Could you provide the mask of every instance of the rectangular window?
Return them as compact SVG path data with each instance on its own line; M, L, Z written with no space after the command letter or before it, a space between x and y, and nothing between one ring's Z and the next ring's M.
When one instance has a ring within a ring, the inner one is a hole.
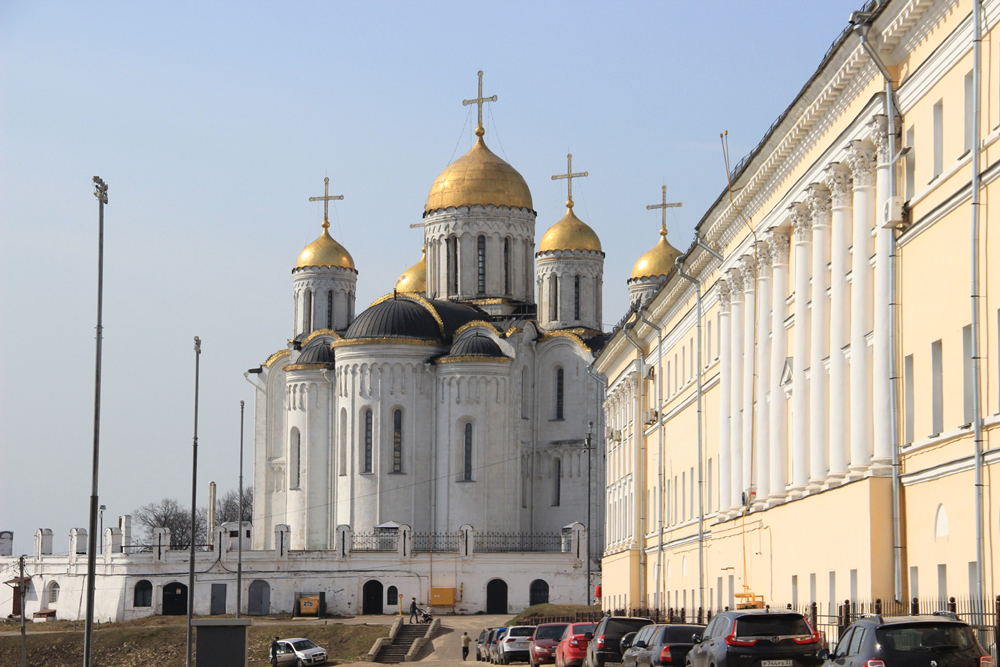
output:
M686 347L681 349L681 363L682 367L681 372L681 387L687 382L687 349Z
M695 480L694 469L695 468L691 467L689 472L690 486L690 505L689 518L694 518L695 514L696 505L695 504Z
M373 464L373 442L372 438L373 420L371 410L366 410L364 414L364 465L363 472L367 473L371 473Z
M938 101L933 108L933 176L937 178L943 171L943 101Z
M675 475L674 480L674 507L673 522L675 525L678 521L678 491L679 487L678 480L678 476Z
M558 368L556 372L556 411L555 419L560 420L564 419L564 369Z
M667 397L671 396L671 362L669 361L667 362L666 383L666 395ZM1000 315L997 316L1000 318Z
M942 350L942 341L939 340L932 343L931 353L932 397L932 435L939 435L943 430L943 381Z
M393 473L402 473L402 410L394 410L393 415Z
M815 603L817 600L817 578L815 573L810 573L810 592L809 590L810 597L810 603Z
M580 276L575 276L574 283L574 319L579 321L580 317Z
M973 72L969 71L965 76L964 81L964 140L963 145L964 153L968 153L972 148L974 131L974 89Z
M972 327L971 324L964 327L962 331L963 339L963 355L962 359L963 365L963 425L971 425L974 419L973 364Z
M483 295L486 291L486 238L480 235L478 238L477 262L478 276L478 293Z
M729 609L735 610L734 583L734 575L730 574L728 577L728 605Z
M687 517L687 486L686 473L682 472L681 475L681 521L684 521Z
M968 562L968 574L969 596L970 598L974 599L979 597L978 574L978 564L975 560Z
M711 457L707 461L707 478L706 509L706 514L711 514L713 503L713 463Z
M906 145L912 149L905 156L905 193L907 201L912 199L915 193L915 161L914 136L914 129L912 125L906 132Z
M708 364L708 360L712 360L712 322L709 320L706 324L707 333L706 336L706 367Z
M671 516L671 497L670 493L671 485L671 481L667 480L666 484L665 495L665 509L666 525L672 525Z
M947 566L944 564L937 565L938 587L938 599L942 609L946 603L948 598L947 583Z
M914 439L914 399L913 354L904 357L904 444L911 444Z
M333 329L333 291L329 290L327 293L327 327L325 327L329 329Z
M693 381L695 374L696 359L695 356L695 346L693 338L689 338L689 348L691 353L690 358L690 376Z
M849 573L850 579L850 598L851 602L857 602L858 596L858 573L857 569L851 569Z
M794 574L791 578L791 585L792 609L798 610L798 576Z
M918 567L912 565L909 569L909 598L919 598L919 578Z
M503 251L504 271L504 291L505 295L509 295L511 293L510 280L510 238L505 238L504 241Z
M832 616L835 614L838 608L837 604L836 585L836 575L834 571L830 571L829 574L829 609L828 614Z
M723 598L722 600L723 592L723 584L722 577L718 577L717 580L717 589L716 587L718 597L717 602L717 610L721 612L723 605Z

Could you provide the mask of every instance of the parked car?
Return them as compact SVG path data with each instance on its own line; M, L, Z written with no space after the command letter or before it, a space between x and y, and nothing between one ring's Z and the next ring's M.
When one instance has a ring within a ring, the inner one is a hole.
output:
M694 646L688 653L684 664L690 667L815 667L823 663L817 655L820 649L820 635L801 614L795 612L749 609L721 612L715 616L702 633L694 637Z
M950 612L938 612L932 615L893 617L884 618L878 615L864 617L848 626L832 653L825 649L819 651L819 657L826 659L825 667L883 667L888 664L897 667L923 667L930 664L939 667L993 667L993 658L980 644L972 627Z
M480 650L480 658L482 661L491 662L491 648L495 640L495 638L499 628L494 628L489 630Z
M554 663L555 649L561 638L568 624L564 623L544 623L537 626L529 641L529 663L534 667L538 665Z
M506 665L516 661L530 661L529 646L529 640L535 630L535 626L511 626L498 644L497 659L498 664Z
M620 645L622 638L630 632L634 632L647 625L653 624L649 618L606 616L599 621L594 631L592 640L588 643L584 667L619 667L622 660Z
M484 628L478 636L476 640L475 657L477 661L483 660L484 650L485 644L491 631L495 630L495 628Z
M623 653L623 667L656 667L683 666L687 655L693 646L693 635L703 633L706 626L700 625L665 624L643 626L637 633L627 651Z
M299 667L306 665L317 665L326 663L328 657L327 651L306 638L290 638L292 639L277 640L277 646L275 650L278 665L295 665Z
M555 667L580 667L585 659L588 645L593 636L597 623L572 623L567 625L554 652L554 661Z
M489 644L488 651L488 660L493 664L498 664L498 650L504 636L509 629L508 627L499 627L494 633Z

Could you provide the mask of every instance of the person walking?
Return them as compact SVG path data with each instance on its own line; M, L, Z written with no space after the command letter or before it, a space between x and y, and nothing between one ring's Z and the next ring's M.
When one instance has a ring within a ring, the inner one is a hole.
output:
M469 653L469 648L471 643L471 639L467 632L463 632L463 635L461 639L462 651L462 660L465 661Z
M272 642L270 650L270 655L271 663L272 667L277 667L277 653L279 646L278 639L277 635Z
M416 598L412 596L409 610L410 612L410 616L409 620L410 624L414 624L418 622L418 608Z

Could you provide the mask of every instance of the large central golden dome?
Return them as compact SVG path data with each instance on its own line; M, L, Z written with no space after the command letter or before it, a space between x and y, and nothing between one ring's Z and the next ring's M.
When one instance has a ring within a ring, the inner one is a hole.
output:
M571 208L573 203L570 199L567 203L567 211L563 218L550 227L539 242L538 252L566 250L602 251L601 242L594 230L576 216Z
M295 269L310 267L338 267L356 270L352 256L342 245L331 237L327 229L328 224L324 222L324 230L318 239L306 246L300 254L296 263Z
M532 208L532 198L527 185L522 176L511 166L488 149L483 140L480 127L477 131L478 138L472 149L453 163L438 176L431 188L425 208L425 212L452 207L479 205L506 206L512 208Z

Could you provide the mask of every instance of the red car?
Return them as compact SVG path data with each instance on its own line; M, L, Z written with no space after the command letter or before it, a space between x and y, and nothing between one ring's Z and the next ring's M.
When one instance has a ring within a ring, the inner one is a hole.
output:
M588 645L593 636L597 623L572 623L567 625L556 647L554 658L555 667L580 667L585 659Z
M555 647L559 642L568 624L564 623L545 623L537 626L533 634L529 639L529 661L532 667L544 664L550 664L554 662Z

